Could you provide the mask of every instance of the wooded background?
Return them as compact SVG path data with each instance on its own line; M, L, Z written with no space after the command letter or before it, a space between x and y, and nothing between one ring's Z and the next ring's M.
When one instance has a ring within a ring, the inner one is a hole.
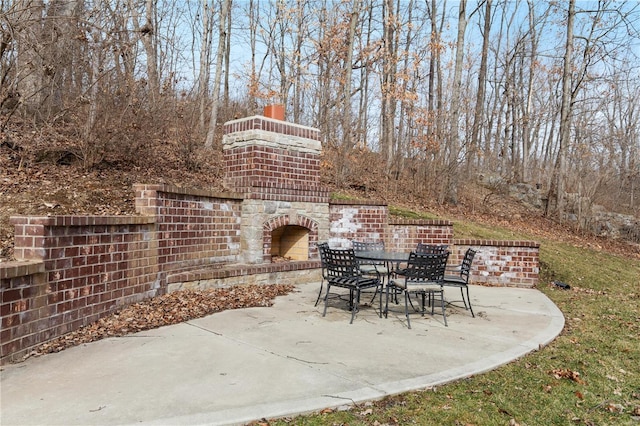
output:
M196 168L203 152L220 152L221 124L230 119L259 114L266 104L284 103L288 121L319 128L323 137L325 168L337 185L367 186L367 175L380 176L391 186L400 181L444 203L456 204L460 187L478 180L497 188L513 183L527 183L544 194L546 213L564 220L569 213L583 223L594 205L637 216L640 209L640 145L638 121L640 92L640 7L638 2L580 1L292 0L183 0L0 0L0 125L5 137L0 143L12 144L11 134L24 125L39 146L55 146L53 138L37 139L41 129L51 130L67 143L56 162L79 162L86 168L125 161L141 167L153 155L150 142L177 141L186 167Z

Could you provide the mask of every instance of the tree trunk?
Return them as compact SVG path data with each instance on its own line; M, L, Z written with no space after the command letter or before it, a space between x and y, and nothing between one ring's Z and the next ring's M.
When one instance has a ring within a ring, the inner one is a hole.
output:
M229 5L227 24L226 38L224 60L224 86L223 105L225 109L229 107L230 95L229 91L230 89L229 85L230 69L231 44L230 39L231 39L232 21L230 17L231 16L232 0L230 0Z
M42 55L38 53L41 48L42 28L42 17L44 13L44 5L43 0L17 0L12 18L15 26L20 30L15 33L17 48L17 75L23 76L17 82L16 92L20 94L21 99L28 109L37 109L42 102L43 96L44 65Z
M381 152L386 164L386 170L389 170L393 157L395 112L395 105L396 101L395 92L397 61L396 26L397 17L395 11L395 7L392 0L385 0L384 4L383 29L384 48L381 102L381 124L382 122Z
M459 8L455 63L453 83L453 90L451 104L451 114L450 129L448 141L447 175L445 193L445 201L455 206L458 202L458 179L459 129L459 125L458 121L460 116L461 100L462 69L463 65L464 49L464 40L467 21L466 14L466 0L461 0Z
M522 162L521 175L524 182L529 182L531 177L531 172L529 169L529 157L532 144L535 139L533 134L532 123L532 109L535 75L536 71L538 38L538 33L536 29L534 15L534 5L532 1L528 0L529 18L529 26L531 43L530 62L527 89L526 106L523 121L522 156Z
M358 18L360 7L360 0L354 0L353 3L349 23L349 30L348 35L346 56L344 62L344 68L343 103L342 125L344 138L343 142L344 154L353 148L352 120L351 95L351 87L353 63L353 50L354 46L356 29L358 22Z
M556 211L558 219L563 220L565 204L564 200L566 179L566 160L571 128L571 101L572 95L571 91L572 79L573 30L575 14L575 0L569 0L569 4L567 18L567 33L562 80L562 102L561 106L559 147L554 171L555 183Z
M486 0L484 22L483 37L483 41L481 53L481 61L478 76L478 91L477 93L471 139L468 147L466 160L467 164L467 176L470 172L478 150L480 129L483 123L487 71L488 54L489 40L491 24L491 10L492 0Z
M216 66L212 98L211 114L208 131L205 142L205 148L211 149L213 147L217 125L220 89L222 77L222 69L225 47L226 42L227 44L227 36L226 31L227 19L230 19L231 0L224 0L220 13L219 24L219 35L216 62Z
M152 104L156 101L160 92L159 76L158 69L157 45L156 40L158 28L156 28L156 2L153 0L145 0L145 24L141 26L139 20L135 3L130 0L130 8L132 12L132 17L135 31L140 34L141 40L145 51L147 68L148 90Z
M200 129L204 132L206 128L206 113L209 96L209 82L211 58L211 50L213 27L213 5L210 5L208 0L202 2L202 28L199 64L200 64L198 83L199 121Z

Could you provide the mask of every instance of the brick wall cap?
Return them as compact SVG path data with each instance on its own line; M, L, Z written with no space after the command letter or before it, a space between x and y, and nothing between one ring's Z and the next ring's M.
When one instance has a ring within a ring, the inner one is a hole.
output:
M152 224L156 222L155 216L144 216L112 215L108 216L92 215L58 215L56 216L10 216L10 223L14 225L32 225L55 226L86 226L119 225L129 225Z
M225 191L220 192L193 188L186 188L173 185L163 184L142 184L138 183L134 185L134 189L142 191L146 190L149 191L154 191L168 193L173 193L183 195L199 196L211 198L226 199L243 199L243 194L237 192Z
M0 279L8 279L45 272L45 265L43 261L35 260L29 260L27 261L18 261L0 262Z
M495 240L473 239L454 239L453 244L457 246L487 246L510 247L516 247L539 248L541 243L535 241L517 240Z
M389 218L389 225L398 225L437 226L453 226L453 222L448 220L434 219L413 219L393 218Z
M353 200L333 199L333 198L328 201L332 205L343 205L366 206L387 206L386 202L379 200Z
M252 116L231 120L224 123L224 126L233 125L233 124L256 120L261 121L265 121L290 126L315 132L319 132L319 129L314 127L306 126L287 121L284 121L267 117L259 115Z

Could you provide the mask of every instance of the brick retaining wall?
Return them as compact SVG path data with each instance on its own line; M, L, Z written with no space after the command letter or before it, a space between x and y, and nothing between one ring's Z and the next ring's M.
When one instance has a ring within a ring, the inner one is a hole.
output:
M419 242L427 244L440 245L451 245L453 238L453 223L445 220L405 220L395 219L390 221L389 226L389 234L387 238L387 246L392 250L407 252L413 250Z
M0 303L1 322L0 329L0 353L3 359L8 354L19 353L24 348L32 347L39 342L47 340L54 332L48 327L48 323L44 318L48 315L47 300L47 285L44 262L40 261L25 261L23 262L11 262L0 264L0 289L2 296Z
M178 271L197 267L237 262L240 252L242 195L233 193L216 193L209 191L182 188L166 185L156 185L134 184L136 196L136 210L141 214L156 218L158 237L158 267L164 272Z
M352 240L384 241L388 249L409 252L418 242L450 245L454 259L469 246L480 247L475 281L493 285L536 286L538 270L538 245L506 242L453 241L453 223L439 220L389 220L387 204L379 202L329 201L329 190L322 185L320 175L321 136L318 129L258 116L225 122L223 141L226 186L236 192L221 193L163 185L134 184L137 216L67 216L10 218L15 227L15 256L20 262L0 265L0 285L1 329L0 363L22 357L38 345L90 323L126 304L182 288L197 288L254 283L319 281L317 242L328 241L334 246L350 247ZM294 261L269 263L273 258Z
M249 265L239 264L243 199L235 193L221 194L159 185L135 185L137 209L142 216L82 216L14 217L16 262L0 263L0 290L1 330L0 363L21 358L39 345L92 322L126 304L179 289L254 283L319 281L317 250L310 246L311 257L308 261ZM450 245L452 263L459 262L468 246L479 250L474 263L472 281L476 284L533 287L537 284L539 269L539 246L536 242L513 241L454 240L452 222L437 220L389 220L387 206L382 203L333 201L324 208L330 224L321 226L317 237L346 247L353 238L368 241L384 240L390 250L409 251L419 242Z
M386 204L380 203L346 201L332 200L329 207L330 227L330 236L329 240L332 247L343 248L350 248L352 239L366 242L385 241L388 227L388 208Z
M155 221L154 217L92 216L56 216L52 217L12 217L11 221L15 227L15 257L29 262L14 262L7 266L0 264L2 324L3 339L0 348L0 358L22 354L34 346L93 322L121 306L157 295L161 288L158 282L157 243L155 232ZM35 261L38 270L32 270Z
M452 263L459 264L464 256L465 251L470 247L479 250L473 260L470 282L476 284L495 286L534 287L538 284L539 276L539 243L532 241L477 240L469 239L452 240L455 248L452 253Z

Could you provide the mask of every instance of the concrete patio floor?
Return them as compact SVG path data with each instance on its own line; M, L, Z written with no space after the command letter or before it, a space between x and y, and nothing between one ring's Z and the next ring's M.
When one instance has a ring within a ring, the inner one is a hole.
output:
M361 307L353 324L349 325L350 313L337 300L331 303L326 317L322 317L322 303L314 307L319 284L306 284L297 287L295 292L276 299L274 306L227 311L183 323L121 337L98 341L4 367L0 374L0 425L213 425L242 424L258 419L288 416L377 399L390 395L429 387L488 371L522 356L551 342L563 329L564 317L557 307L542 293L534 289L471 286L470 292L476 319L461 307L447 308L448 327L444 326L441 315L411 316L412 329L407 328L402 304L395 306L387 319L379 318L374 307ZM460 299L459 289L446 289L447 299Z

